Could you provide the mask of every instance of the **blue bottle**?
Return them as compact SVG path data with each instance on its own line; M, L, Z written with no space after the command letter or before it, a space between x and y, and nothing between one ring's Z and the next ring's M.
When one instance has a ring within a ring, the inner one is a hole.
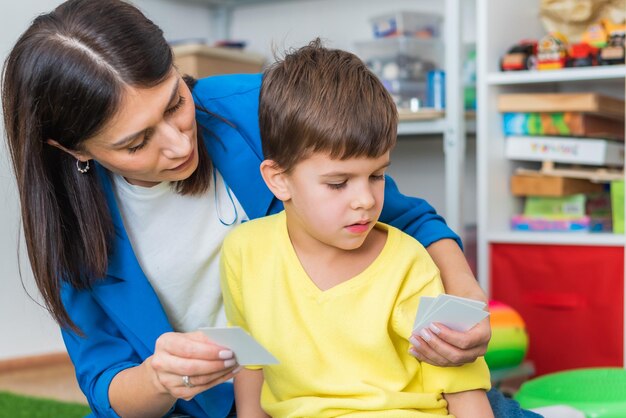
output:
M445 109L445 72L441 70L435 70L427 72L427 95L426 106L430 108L441 110Z

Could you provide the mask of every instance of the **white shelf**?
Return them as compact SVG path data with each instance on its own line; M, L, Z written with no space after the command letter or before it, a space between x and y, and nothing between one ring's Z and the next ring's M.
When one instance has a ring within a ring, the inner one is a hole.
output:
M441 135L445 133L448 126L445 118L417 121L400 121L398 125L398 136L421 135ZM475 134L476 130L476 124L474 119L465 120L465 129L468 134Z
M505 231L501 232L492 232L487 235L487 240L491 243L501 243L530 244L539 245L543 244L558 245L574 245L597 246L623 246L626 242L626 236L620 234L602 233L580 232L534 232L512 231Z
M626 76L626 66L621 65L617 66L602 66L579 68L566 68L561 70L529 71L505 72L497 72L487 74L486 81L488 85L502 85L525 84L584 81L613 80L624 79Z

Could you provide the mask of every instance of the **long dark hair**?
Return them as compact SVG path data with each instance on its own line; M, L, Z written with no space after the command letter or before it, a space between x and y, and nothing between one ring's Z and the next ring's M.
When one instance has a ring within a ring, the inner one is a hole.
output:
M79 289L87 289L106 272L113 228L108 208L94 169L84 174L78 172L75 160L70 154L48 144L47 140L54 140L67 149L80 151L84 141L97 135L118 109L124 86L144 88L155 86L166 79L173 66L172 54L160 28L133 6L121 0L69 0L51 12L37 17L19 39L5 62L2 80L2 102L9 149L20 195L22 219L29 258L37 285L51 314L58 323L79 332L62 304L61 288L64 281ZM210 160L200 137L197 142L201 162L192 177L175 184L174 189L182 194L198 194L207 190L210 182Z

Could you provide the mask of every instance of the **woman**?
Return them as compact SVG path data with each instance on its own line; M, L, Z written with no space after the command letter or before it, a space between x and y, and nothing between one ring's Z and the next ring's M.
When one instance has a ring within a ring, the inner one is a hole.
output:
M38 17L17 42L5 64L2 97L8 143L19 190L27 248L36 282L53 317L58 321L80 385L97 417L161 416L174 412L199 417L224 417L232 414L233 396L229 380L239 370L232 352L214 345L196 328L224 324L216 260L224 234L244 220L275 213L283 208L262 182L258 169L261 159L257 114L260 75L228 76L185 82L172 65L172 55L160 29L130 5L118 0L69 0L50 13ZM412 234L426 246L440 268L448 293L485 300L456 243L457 237L425 201L401 195L389 179L382 219ZM457 365L471 361L485 352L490 333L487 320L466 334L440 327L413 339L415 356L436 365Z

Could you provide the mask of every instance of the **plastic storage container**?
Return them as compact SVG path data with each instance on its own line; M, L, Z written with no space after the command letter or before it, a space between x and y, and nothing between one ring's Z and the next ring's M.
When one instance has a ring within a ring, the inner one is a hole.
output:
M375 38L402 36L421 38L438 38L440 35L440 30L442 18L438 15L422 13L420 12L398 11L398 12L381 15L374 17L370 20Z
M435 39L421 39L405 37L397 37L393 38L381 38L370 41L356 42L357 52L366 64L382 81L388 89L399 107L409 108L413 99L417 99L420 107L425 107L427 96L427 73L441 67L443 60L443 43Z

